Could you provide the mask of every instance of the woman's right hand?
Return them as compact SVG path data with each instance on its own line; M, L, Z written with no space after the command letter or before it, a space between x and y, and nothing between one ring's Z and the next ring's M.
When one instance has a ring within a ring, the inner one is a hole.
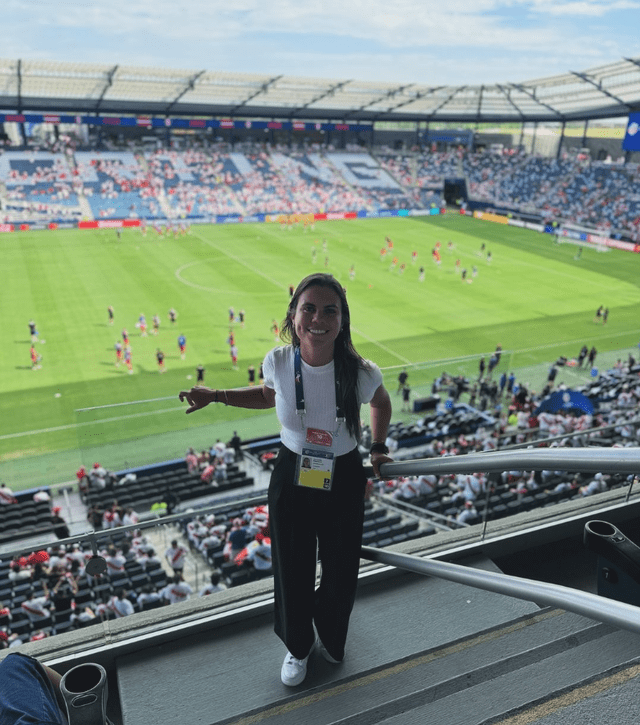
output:
M179 400L182 402L186 400L190 407L186 411L187 414L194 412L203 408L215 400L215 391L203 386L194 386L188 391L180 391L179 396Z

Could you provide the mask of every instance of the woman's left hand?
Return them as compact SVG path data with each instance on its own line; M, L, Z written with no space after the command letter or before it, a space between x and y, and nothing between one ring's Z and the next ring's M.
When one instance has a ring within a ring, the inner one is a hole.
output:
M371 461L374 471L375 477L382 478L379 468L379 466L385 463L393 462L393 459L387 455L382 453L372 453L370 457Z

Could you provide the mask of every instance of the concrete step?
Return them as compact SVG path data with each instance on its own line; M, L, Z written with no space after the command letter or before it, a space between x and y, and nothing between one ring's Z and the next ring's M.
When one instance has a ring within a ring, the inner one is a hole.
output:
M575 688L604 682L611 673L623 669L640 654L640 638L559 610L540 610L536 605L452 583L404 573L360 588L353 616L345 661L339 665L328 664L316 652L311 655L307 680L297 688L285 688L278 677L286 649L273 635L271 616L239 617L234 623L117 659L118 686L124 725L147 725L151 722L174 725L271 722L281 725L372 725L378 723L398 725L437 722L441 725L470 725L498 721L543 702L552 702ZM473 561L475 567L496 570L491 561L484 559ZM618 719L617 724L636 723L635 711L625 719Z
M581 705L628 680L640 681L640 665L629 666L630 675L612 676L625 662L637 661L639 639L601 625L588 626L586 622L565 613L552 612L575 625L576 631L554 640L553 630L565 628L567 621L546 622L543 617L532 617L514 626L481 635L438 652L430 652L376 672L366 673L333 696L323 692L324 700L306 705L301 719L306 723L322 723L328 725L408 725L435 722L445 725L479 725L490 722L502 722L515 715L514 722L535 722L543 717L558 715L564 725L572 721L566 707ZM610 703L604 700L602 718L594 717L595 704L590 704L591 722L607 722ZM295 721L295 714L289 712L277 722L287 725ZM638 719L634 711L616 723L630 724ZM525 646L539 639L541 643L529 649Z

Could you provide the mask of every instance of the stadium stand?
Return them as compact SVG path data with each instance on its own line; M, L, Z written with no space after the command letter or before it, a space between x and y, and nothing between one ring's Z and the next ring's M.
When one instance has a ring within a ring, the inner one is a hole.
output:
M44 563L36 550L19 560L0 560L0 627L10 644L38 640L120 617L123 607L138 613L165 606L174 599L169 590L178 588L160 552L155 557L148 537L120 532L117 525L104 533L99 553L114 564L103 577L89 576L84 569L93 552L89 544L63 549L51 543ZM394 460L460 455L481 450L495 450L517 441L541 445L638 446L640 398L639 365L631 358L600 374L579 390L595 405L593 416L579 411L535 414L543 398L515 384L511 393L484 412L459 401L430 411L417 424L392 424L389 435L397 445ZM510 517L630 486L627 475L590 475L559 471L506 471L501 474L424 476L369 483L362 545L381 549L442 531ZM115 496L120 517L128 506L147 512L159 491L171 491L181 500L179 538L204 570L216 572L224 586L234 590L260 576L246 561L246 550L235 556L230 548L230 532L245 529L245 541L251 548L256 532L269 536L265 490L247 508L246 497L254 482L243 463L228 465L228 480L215 488L201 480L201 469L190 472L182 459L115 474L126 483L111 489L86 491L87 511L100 508L112 509ZM8 540L52 529L50 502L34 502L31 491L16 504L0 507L1 534ZM245 457L257 461L271 452L279 439L273 437L245 442ZM452 379L444 373L434 382L435 392L453 391ZM215 494L216 513L198 513L211 505ZM197 594L186 587L184 598ZM60 595L52 592L61 580ZM244 493L231 492L241 486Z
M587 226L596 230L637 235L640 218L640 197L627 193L637 182L639 165L593 162L579 156L551 159L506 149L496 152L477 152L462 150L439 152L339 152L328 147L297 151L281 146L243 144L233 149L222 143L180 151L161 147L153 151L81 150L70 147L56 151L9 150L0 153L0 217L4 223L36 221L78 221L82 219L161 219L205 221L217 215L289 214L408 208L424 209L442 205L444 179L466 177L470 197L495 206Z

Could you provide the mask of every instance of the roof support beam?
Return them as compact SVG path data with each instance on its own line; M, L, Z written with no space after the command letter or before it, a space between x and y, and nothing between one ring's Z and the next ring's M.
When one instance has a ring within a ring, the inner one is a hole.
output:
M316 103L326 97L333 95L335 91L339 90L352 81L351 80L347 80L331 86L320 94L316 96L306 103L298 107L291 112L291 117L298 111L307 108L313 104Z
M478 102L476 114L476 129L482 114L482 103L483 97L484 85L481 85L479 91L478 98Z
M18 106L17 110L18 114L22 114L22 61L18 58L16 70L17 90L17 96Z
M563 145L566 126L566 123L563 119L562 123L560 140L559 141L556 154L556 160L560 160Z
M509 103L519 115L522 122L526 121L525 120L525 116L520 109L511 98L511 89L506 89L502 86L498 84L496 87L504 94L506 98Z
M170 111L177 103L189 90L193 90L195 86L195 83L199 77L201 77L207 70L202 70L190 77L186 83L184 87L167 107L164 112L168 114Z
M531 92L528 88L522 85L516 84L510 84L511 87L516 89L529 96L534 102L547 109L561 120L563 120L565 117L561 112L549 105L541 101L536 97L535 92Z
M573 71L569 71L571 73L585 82L591 84L599 91L604 95L614 100L618 104L627 109L630 110L630 107L623 101L618 97L608 91L602 87L602 81L597 82L585 73L581 73Z
M467 85L458 87L439 105L429 114L429 118L433 118L437 112L453 99L455 95L461 92L467 88Z
M230 115L232 116L240 109L262 93L266 93L271 86L284 76L279 75L270 79L266 82L256 91L250 95L243 101L232 109L231 108Z
M18 114L22 114L23 110L22 109L23 104L22 101L22 62L19 58L17 65L17 96L18 106L17 110ZM25 124L22 122L18 124L21 138L23 146L27 146L27 139L26 135Z
M386 99L391 98L407 89L411 87L416 84L409 84L407 85L398 87L389 91L383 95L378 97L374 99L368 103L355 110L354 113L357 113ZM393 107L391 107L387 110L392 110Z
M115 65L107 74L106 82L98 99L96 104L95 111L98 112L101 104L108 90L111 86L116 73L119 67L118 65Z
M410 104L427 97L440 90L446 86L437 86L439 87L434 87L425 92L417 93L414 97L397 104L396 106L387 109L386 113L389 113L398 109L402 107ZM374 118L374 122L381 119L385 114L382 111L379 115ZM415 121L419 123L419 120Z

